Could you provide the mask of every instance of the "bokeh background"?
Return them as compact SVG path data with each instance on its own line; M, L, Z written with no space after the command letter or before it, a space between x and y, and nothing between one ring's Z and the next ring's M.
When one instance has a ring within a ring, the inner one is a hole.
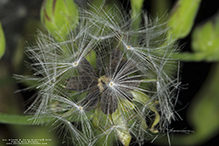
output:
M173 145L210 145L214 146L219 145L219 72L219 64L216 62L208 62L204 61L198 62L186 62L182 61L181 66L180 75L182 83L181 90L179 94L179 99L176 110L179 115L177 121L173 121L170 127L170 139ZM27 85L18 83L13 77L13 74L29 74L29 70L25 65L28 60L24 53L24 47L36 44L35 43L35 37L37 30L45 31L40 21L40 16L39 16L42 0L0 0L0 19L6 38L6 51L0 62L0 113L17 114L23 114L23 113L31 101L31 96L34 95L35 91L26 91L16 92L17 90L25 88ZM30 126L16 125L0 124L0 146L4 146L6 144L1 139L16 138L52 139L46 145L51 146L67 145L68 141L64 140L57 131L51 129L55 127L47 126ZM179 45L182 46L182 52L192 52L191 44L192 42L192 32L196 26L208 20L219 12L218 0L202 0L195 22L194 26L190 34L185 38L178 41ZM168 14L170 12L177 0L144 0L143 10L148 12L148 13L151 18ZM109 4L118 4L123 7L128 13L130 10L130 2L127 0L117 0L105 1ZM146 145L168 145L166 134L160 134L160 138L158 138L151 144L150 140ZM82 7L86 7L86 0L76 0L76 3ZM102 2L102 0L94 0L90 3L97 3Z

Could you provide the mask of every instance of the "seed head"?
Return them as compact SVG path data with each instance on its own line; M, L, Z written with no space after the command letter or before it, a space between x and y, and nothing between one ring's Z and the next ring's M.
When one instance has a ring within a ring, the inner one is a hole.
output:
M35 112L35 119L42 117L51 117L55 120L54 124L58 129L62 124L68 132L74 144L85 145L95 145L103 136L108 139L110 134L114 135L115 139L124 145L129 145L131 139L135 139L140 145L150 133L162 132L166 130L174 117L174 99L177 98L176 90L179 84L179 80L175 76L177 61L170 58L172 53L177 48L163 37L166 30L157 21L149 23L147 16L144 15L145 25L137 30L132 30L131 23L132 21L123 16L111 15L101 9L97 12L83 11L80 17L80 24L77 29L69 33L69 39L57 42L54 38L49 37L40 33L38 37L38 45L34 47L29 47L26 52L33 63L31 65L34 72L32 77L23 77L23 79L37 82L35 87L38 91L35 101L29 109Z

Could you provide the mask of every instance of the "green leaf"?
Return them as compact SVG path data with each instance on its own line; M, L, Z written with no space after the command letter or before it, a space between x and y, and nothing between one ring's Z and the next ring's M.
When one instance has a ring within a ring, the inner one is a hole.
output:
M0 113L0 123L8 124L12 124L25 125L34 125L33 120L30 120L34 117L33 116L17 115L8 114ZM40 123L38 122L37 124L42 124L51 120L50 118L43 118Z
M134 98L133 100L139 102L143 104L146 104L150 102L150 98L145 94L143 92L135 90L136 91L130 91L130 92Z
M129 132L128 127L126 125L125 119L122 113L120 112L122 111L117 109L115 113L112 114L112 118L116 128L115 127L116 134L118 138L124 146L129 146L129 145L131 141L131 136Z
M65 40L67 36L71 30L75 29L78 23L79 19L78 9L76 5L73 0L44 0L44 2L41 9L41 20L44 25L46 28L56 40L61 41Z
M152 124L150 131L154 133L158 133L158 130L155 129L155 127L160 121L160 117L159 113L158 113L156 108L155 105L156 104L154 104L150 106L150 110L154 112L155 116L154 122Z
M5 38L4 33L0 22L0 60L1 58L4 54L5 50Z
M104 127L107 121L107 116L98 108L96 108L95 111L94 116L93 114L92 122L95 128L99 128L101 130L102 127Z
M133 22L132 23L132 27L133 29L137 29L139 26L141 20L141 16L140 14L143 4L144 0L131 0L131 4L132 12L131 17Z
M217 14L217 15L208 21L196 27L192 35L192 47L195 52L200 53L207 54L206 57L207 58L211 58L215 60L219 60L219 14Z
M217 14L208 21L202 24L197 26L194 30L192 34L192 48L194 52L195 53L191 53L185 52L183 53L173 54L173 57L182 61L206 61L210 62L215 61L219 61L219 14Z
M143 5L144 0L131 0L132 15L132 17L134 17L138 15L141 11L141 9Z
M168 37L174 38L176 40L182 38L183 38L189 34L194 23L195 18L199 7L201 0L178 0L178 2L177 2L172 10L169 18L168 27L170 27L170 29L168 31Z
M149 109L154 112L155 116L154 122L153 122L151 127L150 130L151 132L155 133L159 132L153 128L158 124L160 120L160 116L158 112L157 111L156 106L155 106L157 103L150 100L150 99L147 95L140 91L136 91L138 90L134 91L130 91L130 92L134 98L133 99L133 100L141 103L145 105L146 107L147 105Z
M122 106L124 106L130 109L134 109L135 107L135 105L131 102L126 99L122 98L120 100Z
M174 58L178 60L185 61L190 61L188 62L195 61L193 62L205 61L210 62L219 60L217 59L219 58L215 55L210 54L212 53L205 52L207 53L201 52L193 53L185 52L183 53L175 53L171 56Z
M91 65L95 68L96 66L96 53L93 49L86 57L86 58Z

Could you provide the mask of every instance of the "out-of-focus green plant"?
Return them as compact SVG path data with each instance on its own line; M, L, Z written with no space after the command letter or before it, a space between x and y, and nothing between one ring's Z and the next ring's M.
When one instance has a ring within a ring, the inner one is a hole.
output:
M78 23L78 9L75 3L71 0L44 0L43 5L41 9L41 20L44 25L46 28L56 40L61 41L65 40L68 34L68 32L76 28L76 27Z
M10 115L2 113L0 113L0 119L1 123L7 124L11 124L26 125L33 125L33 121L29 119L31 119L33 118L33 116L29 116L17 115L12 115L12 114ZM51 120L48 118L47 120L45 119L39 123L37 124L39 124L46 123L44 122Z
M1 58L4 54L5 50L5 38L4 33L0 22L0 60Z
M141 16L140 14L143 4L144 0L131 0L132 15L131 13L132 20L134 20L132 23L132 25L133 29L137 29L139 26L141 20Z
M218 66L208 79L208 81L201 91L197 95L190 108L189 119L193 126L194 124L196 134L191 134L187 136L178 136L171 142L174 144L186 144L184 145L196 144L208 139L211 135L216 133L219 126L217 121L219 120L218 108L217 104L219 99L219 93L217 89L219 81L218 80ZM87 118L93 117L93 125L100 131L96 130L102 137L98 144L105 143L110 146L115 139L110 133L109 135L107 131L116 133L117 137L123 145L128 146L131 140L131 135L124 119L126 119L130 109L130 111L135 108L135 104L125 100L119 102L122 103L120 108L129 109L123 113L119 110L107 117L100 109L95 110L95 114L86 114L86 117L82 114L78 116L70 114L77 111L72 106L70 110L67 104L65 108L69 110L68 112L64 113L62 117L57 116L71 128L70 122L79 122L76 120L81 120L86 124L81 126L83 131L89 130L90 125L86 123ZM79 15L77 7L72 0L61 1L49 0L45 0L41 10L41 20L45 27L56 40L57 41L65 41L70 31L74 30L79 22ZM219 17L217 14L214 18L196 27L192 33L192 43L193 53L172 53L177 60L184 61L219 61ZM171 12L170 16L168 18L167 27L169 30L167 31L166 40L175 42L180 39L186 37L191 32L198 10L201 0L178 0ZM150 102L151 99L141 91L130 91L133 97L133 101L147 105L147 110L153 112L154 117L150 126L142 119L135 115L139 120L142 129L146 130L150 127L150 131L154 133L158 132L155 127L161 120L161 116L156 107L159 101ZM141 19L139 13L141 11L143 0L131 0L131 4L132 12L131 16L133 21L132 26L133 29L138 30ZM0 114L0 123L21 124L27 125L32 123L26 120L29 118L35 118L31 116L27 117L12 115ZM119 28L113 35L117 34L117 39L121 39L119 43L124 43L127 50L133 50L131 45L135 42L132 39L132 44L125 44L129 39L125 34L122 39ZM67 99L58 97L57 92L53 98L60 98L50 106L54 108L52 112L56 112L56 106L63 109L62 105L58 106L60 102L66 103ZM94 60L99 59L93 50L86 58L92 65L96 63ZM114 26L110 23L106 25L104 24L105 17L103 20L96 28L100 28L104 26L110 26L108 30L113 29L117 30L117 25ZM4 51L4 47L1 48L3 35L0 34L0 58ZM48 117L42 119L41 123L48 122ZM36 59L49 59L43 54L41 58L39 57ZM55 85L54 81L52 78L48 84ZM104 38L102 37L96 38L98 43ZM109 123L113 125L112 127L104 126ZM157 79L153 79L149 82L157 82ZM59 65L54 68L61 68L64 66ZM143 56L150 60L151 56ZM62 83L58 83L59 87L63 87ZM84 108L75 106L82 111ZM76 41L71 45L76 47ZM81 136L80 132L76 131L75 133ZM103 31L99 31L98 34L102 35ZM53 54L44 50L44 53ZM128 124L134 124L132 120ZM102 83L106 83L106 81L101 80ZM82 140L82 145L86 142ZM82 127L87 126L84 130ZM89 33L86 35L94 35ZM65 49L69 47L67 44ZM50 60L49 64L54 60ZM77 66L77 62L73 65ZM101 131L105 133L101 135ZM105 22L110 22L107 19ZM133 33L135 35L131 30L129 33ZM63 60L67 58L62 57ZM47 70L50 72L51 68ZM143 30L139 30L140 33ZM110 35L105 37L111 37ZM136 36L134 39L138 39ZM75 41L74 38L71 39ZM99 78L100 80L103 76Z
M219 105L218 107L219 99L219 93L218 89L219 79L219 63L217 62L218 63L214 64L210 72L208 77L201 88L201 90L197 93L188 110L188 120L190 124L194 127L194 133L190 135L184 135L181 141L184 141L185 144L190 145L202 145L200 144L209 140L213 137L218 134L219 128Z
M175 57L181 59L179 60L188 61L205 61L209 62L214 61L219 61L219 15L217 14L209 20L195 27L194 31L192 33L192 45L193 53L184 52L184 53L175 54Z
M194 23L195 18L198 11L198 10L201 0L178 0L171 12L169 20L168 25L170 28L168 32L168 37L170 37L176 40L186 37L189 33Z
M218 15L213 19L212 19L201 25L195 28L193 35L193 42L192 46L194 51L197 52L207 52L205 51L213 52L217 51L217 50L219 46L219 15ZM212 55L214 55L213 53Z
M197 93L189 106L187 116L189 124L194 128L194 131L189 133L190 134L180 134L174 135L174 138L171 139L171 144L176 146L181 145L189 146L194 145L201 145L209 140L218 134L219 128L219 109L218 105L219 101L219 93L218 89L219 77L219 63L215 63L210 72L208 77L201 88L201 90ZM162 139L160 142L158 139L157 143L162 144L166 143L166 139Z
M206 22L196 27L193 33L192 38L192 46L194 53L200 55L198 56L203 56L202 60L203 59L206 61L218 61L219 59L219 14L216 15Z

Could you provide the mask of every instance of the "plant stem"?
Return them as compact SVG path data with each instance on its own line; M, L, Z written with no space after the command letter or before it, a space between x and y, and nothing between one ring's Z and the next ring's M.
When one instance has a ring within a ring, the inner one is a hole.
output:
M24 115L14 115L10 114L0 113L0 123L7 124L25 125L36 125L31 119L34 117L29 115L28 116ZM42 124L49 121L51 119L47 118L41 118L43 119L39 121L41 122L37 122L37 125Z

